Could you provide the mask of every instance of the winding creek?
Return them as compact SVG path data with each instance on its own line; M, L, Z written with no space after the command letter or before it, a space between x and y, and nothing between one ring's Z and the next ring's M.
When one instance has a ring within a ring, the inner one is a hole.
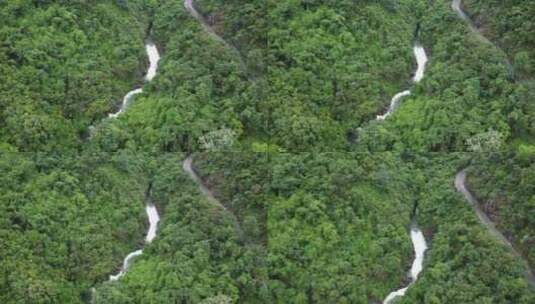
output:
M150 82L156 75L159 61L160 57L158 50L154 43L148 41L145 45L146 52L148 56L149 60L149 67L145 76L144 79L146 82ZM143 88L137 88L128 92L124 97L121 105L118 111L114 113L110 113L108 117L114 119L112 118L116 118L126 111L126 109L132 100L134 99L135 95L139 94L143 92Z
M159 215L156 208L154 204L148 203L146 206L146 211L149 221L149 228L145 240L147 244L151 243L156 236L157 230L157 225L160 219ZM111 281L115 281L121 278L125 274L131 263L134 258L142 254L144 250L140 249L135 251L128 254L124 260L122 267L118 274L114 275L110 275L109 280Z
M415 44L413 48L413 52L417 62L417 69L414 76L412 80L415 83L419 83L423 79L426 65L428 60L425 50L421 45ZM389 107L386 113L381 115L378 115L376 119L380 121L385 119L394 113L400 102L402 98L411 95L411 90L406 90L396 94L391 100Z
M238 231L243 234L236 216L215 198L212 192L205 186L200 178L194 170L192 164L191 156L185 159L183 163L183 169L199 187L204 196L227 212L232 215L235 221ZM229 44L213 30L195 8L192 0L185 0L184 5L188 12L201 23L205 31L209 33L211 37L225 45L227 47L237 52L237 50ZM158 50L154 43L148 41L145 46L146 52L149 58L150 65L144 78L146 82L150 82L155 77L157 73L158 64L160 57ZM153 241L157 234L157 225L160 219L158 212L154 204L149 202L145 208L149 221L149 228L144 242L148 244ZM142 255L144 249L138 249L128 254L125 258L119 272L114 275L110 275L109 280L114 281L119 280L127 271L133 260L138 256ZM114 113L109 114L109 118L116 118L126 111L127 107L131 103L135 96L143 92L143 88L136 88L126 94L118 111Z
M212 202L216 204L233 216L238 232L243 236L243 232L235 215L216 199L212 193L204 184L192 167L192 159L190 155L183 163L183 169L199 187L202 193ZM234 47L229 44L212 29L194 7L192 0L185 0L184 5L190 14L201 23L205 31L212 37L231 49L239 53ZM149 67L144 78L145 82L149 82L155 77L157 73L158 64L160 57L157 47L154 43L147 41L145 47L150 63ZM152 243L157 234L157 225L160 219L158 212L154 204L149 202L146 206L145 210L149 220L149 228L145 240L146 244ZM109 280L114 281L119 280L127 271L132 262L135 258L143 253L143 249L138 249L128 254L125 258L119 272L114 275L110 275ZM131 103L135 96L143 92L143 88L136 88L125 95L118 111L114 113L109 114L109 118L113 119L118 117L125 112L129 104Z
M157 226L160 219L157 209L153 203L149 201L146 205L145 209L149 222L149 227L145 239L145 243L148 244L153 241L157 234ZM145 82L150 82L156 75L160 56L157 48L154 43L147 41L145 47L149 60L149 67L144 78ZM124 260L120 271L115 275L110 275L109 280L114 281L118 280L126 273L134 258L142 254L144 249L139 249L132 252L127 255ZM123 99L120 109L115 113L110 114L109 117L113 119L124 113L130 102L133 100L134 96L143 92L142 88L137 88L127 93Z
M392 292L387 296L383 302L385 304L389 304L397 298L404 296L406 292L412 284L414 284L423 268L425 253L428 247L424 236L422 232L419 228L415 220L414 221L410 230L410 236L414 250L414 258L409 275L411 281L408 285ZM428 60L425 50L420 44L414 44L413 51L417 61L417 69L412 80L415 83L419 83L424 77L426 65ZM397 107L397 105L402 98L411 94L411 90L406 90L395 95L392 100L388 111L383 115L378 116L376 120L384 120L394 112Z
M479 219L487 228L491 234L509 247L513 251L515 255L521 258L526 268L526 277L531 285L535 288L535 277L531 271L527 262L500 231L496 228L494 224L480 208L475 198L467 189L465 184L466 174L466 170L462 170L456 175L455 182L455 186L458 191L462 193L467 201L474 209ZM392 292L386 297L383 303L386 304L392 303L396 298L404 296L409 287L416 282L419 274L423 268L424 255L427 248L427 244L423 235L415 222L410 232L415 254L415 258L411 267L410 276L411 281L408 286L402 288ZM484 36L481 33L462 9L462 4L461 0L453 0L451 6L458 16L468 24L470 29L480 41L497 47L497 46ZM425 50L422 46L415 44L413 51L417 61L417 70L413 78L414 83L420 82L423 78L425 73L425 69L428 59ZM395 95L392 99L389 107L386 113L377 116L377 120L384 120L394 112L403 98L411 94L411 90L405 90ZM508 59L506 63L511 72L512 67Z
M487 229L492 235L508 247L523 263L526 270L525 276L531 286L535 288L535 276L531 270L527 261L513 246L505 236L497 229L495 225L480 207L476 199L467 188L465 183L466 179L466 170L464 169L457 173L454 183L457 190L462 193L465 199L474 210L479 220ZM410 275L411 282L405 287L392 292L386 297L383 303L386 304L392 303L396 298L404 296L409 287L416 282L418 276L422 269L424 257L427 245L424 237L415 222L411 228L411 239L414 247L415 257L411 268ZM461 0L453 0L451 6L460 18L467 23L472 33L482 42L493 46L500 49L481 33L463 10ZM412 82L418 83L423 79L425 71L425 67L428 60L424 48L416 44L413 49L417 61L418 67ZM402 98L411 94L411 90L405 90L395 95L392 99L388 110L385 114L377 116L377 120L384 120L394 112ZM510 71L512 71L512 64L506 59L506 64Z
M425 253L428 247L427 246L425 238L423 234L415 223L411 228L410 234L414 250L415 257L411 267L410 273L410 277L411 281L408 286L405 287L392 292L386 297L383 303L386 304L392 303L393 299L404 296L406 292L411 285L415 283L419 275L423 268L423 264Z
M396 298L404 296L406 292L417 280L422 269L427 245L424 235L415 222L410 227L410 236L414 251L414 259L409 273L410 283L406 286L390 293L384 300L384 304L392 303ZM479 219L495 237L511 248L516 255L521 256L500 231L496 229L495 225L479 207L475 198L467 189L465 184L466 170L460 170L455 179L455 188L462 193L467 201L474 209ZM233 216L238 232L243 235L242 231L236 216L214 197L213 193L206 187L192 166L192 157L188 156L182 164L183 169L198 186L205 197ZM229 44L213 30L195 8L192 0L184 0L184 6L192 16L200 22L206 32L212 37L234 51L239 53L236 48ZM157 226L160 219L157 209L152 203L148 202L145 209L149 222L149 227L145 239L146 244L152 243L157 234ZM428 59L424 48L420 44L415 44L413 50L417 63L417 69L412 81L417 84L423 79ZM149 82L156 76L158 64L160 57L156 46L148 41L145 46L149 59L150 64L145 77L145 81ZM481 34L462 10L461 5L461 0L453 0L452 7L462 19L468 23L471 29L482 42L493 44ZM128 254L125 258L119 272L115 275L110 275L109 280L114 281L118 280L124 275L135 258L143 253L143 249L139 249ZM377 116L377 120L384 120L394 112L402 99L412 93L409 89L393 95L389 108L385 114ZM117 112L109 114L109 118L116 118L124 112L135 96L143 92L143 88L137 88L125 94L120 108ZM535 278L531 272L528 277L531 284L535 287Z

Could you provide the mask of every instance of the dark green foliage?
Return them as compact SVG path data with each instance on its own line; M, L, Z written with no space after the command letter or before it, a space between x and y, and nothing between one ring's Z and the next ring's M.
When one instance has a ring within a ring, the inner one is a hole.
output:
M418 178L413 179L420 191L417 218L423 229L432 240L422 276L414 286L410 288L407 294L399 303L526 303L532 303L535 299L535 295L524 278L525 268L507 247L487 232L477 219L472 209L460 194L455 192L453 185L453 178L457 171L471 155L466 153L455 153L453 154L422 154L414 156L415 172L419 172Z
M138 243L144 231L144 196L146 182L139 158L128 154L114 155L110 160L109 155L53 155L36 153L26 154L2 154L0 158L0 211L2 218L0 225L0 234L3 241L0 252L2 266L0 270L0 302L5 303L78 303L94 284L107 278L108 274L115 271L126 253Z
M528 259L533 269L535 264L535 221L535 186L533 182L535 178L535 153L531 151L526 151L527 147L521 147L519 153L504 153L478 157L470 171L468 183L478 197L484 209L505 233Z
M468 182L490 216L533 265L535 258L533 138L535 134L533 69L532 6L526 1L466 1L468 11L494 45L481 42L450 8L451 1L393 0L372 1L326 0L239 1L199 0L194 2L206 22L225 42L212 35L186 11L182 0L52 1L0 1L0 265L0 303L17 303L380 303L388 293L406 284L413 255L408 230L414 220L421 226L429 246L422 274L399 303L534 303L535 295L527 285L521 260L486 231L452 182L458 169L470 164ZM162 56L156 77L149 83L141 83L147 62L142 43L148 38L155 42ZM416 40L424 46L430 59L423 82L415 84L410 81L416 64L411 50ZM153 201L161 216L156 239L148 245L142 241L147 227L144 203ZM118 119L106 119L129 89L143 85L143 90ZM408 88L413 92L386 121L375 121L376 114L383 114L393 95ZM120 281L108 282L108 276L117 272L126 254L144 248ZM194 169L216 200L210 199L182 168L182 161L191 155Z
M464 6L469 15L474 19L476 24L484 34L506 51L507 54L514 64L519 78L533 78L535 71L535 39L532 34L535 30L535 6L529 1L515 0L511 1L487 0L464 0Z
M0 31L0 90L2 94L0 105L0 139L20 151L44 151L76 149L80 142L80 136L87 131L89 125L101 119L115 108L124 93L140 79L145 62L143 53L144 23L136 18L139 13L123 10L110 3L100 2L88 5L70 1L63 3L24 1L3 1L0 5L0 17L2 24Z

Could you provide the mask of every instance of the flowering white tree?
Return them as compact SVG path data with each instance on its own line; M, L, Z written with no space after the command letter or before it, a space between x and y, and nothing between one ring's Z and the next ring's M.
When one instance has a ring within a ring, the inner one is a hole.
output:
M477 134L467 140L467 144L469 151L476 152L482 152L499 151L503 147L505 136L501 133L495 130L491 129L489 131Z
M225 295L219 294L221 295L216 295L218 296L208 298L202 301L201 304L230 304L232 303L232 299L229 297Z
M226 150L233 146L235 141L236 132L231 129L223 128L218 130L212 131L204 135L199 138L199 142L200 146L209 151L221 151Z

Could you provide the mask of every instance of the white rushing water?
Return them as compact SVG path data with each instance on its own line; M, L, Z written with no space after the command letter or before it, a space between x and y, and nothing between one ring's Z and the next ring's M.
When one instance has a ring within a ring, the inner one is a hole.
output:
M150 203L146 205L146 212L148 216L149 222L149 228L147 232L146 239L145 238L146 243L151 243L156 236L157 230L157 225L160 219L159 215L156 208L154 204Z
M155 44L151 42L150 42L145 45L145 46L147 54L149 58L149 67L146 74L145 79L148 82L152 81L155 76L156 76L158 65L160 58L160 56L157 48Z
M411 281L408 286L395 291L389 294L384 300L383 304L388 304L392 302L395 298L399 297L404 296L409 287L416 281L419 275L423 268L423 264L425 253L427 249L427 245L423 234L415 224L411 229L410 234L414 249L415 257L411 267L410 273L410 277Z
M133 99L135 95L142 93L142 88L138 88L128 92L124 97L120 108L117 113L111 113L107 116L112 119L116 118L123 113L128 105Z
M384 120L394 112L398 105L400 101L403 97L408 96L412 93L411 92L410 90L408 90L398 93L392 98L389 108L385 114L377 116L377 120Z
M160 219L158 212L154 204L148 202L145 209L149 222L149 228L146 235L145 240L147 244L153 241L157 234L157 225ZM149 41L145 46L146 51L149 58L150 65L144 78L149 83L156 75L160 56L156 46ZM111 281L115 281L121 278L126 272L134 258L142 254L144 250L140 249L128 254L125 258L122 266L118 274L114 275L110 275L109 280ZM142 88L138 88L127 93L123 100L122 105L118 112L109 115L110 118L115 118L125 111L128 105L136 94L142 93Z
M156 236L157 232L157 225L160 220L160 218L156 208L154 204L151 203L147 204L145 209L149 220L149 228L145 240L147 244L152 242ZM111 281L115 281L121 278L125 274L131 263L134 258L141 255L143 252L142 248L133 252L129 253L123 261L123 265L121 269L118 274L114 275L110 275L109 280Z
M428 58L424 48L420 45L416 44L413 49L413 51L417 61L417 70L414 77L413 78L414 83L418 83L423 79L427 62L428 62Z
M123 262L123 265L119 273L115 275L110 275L109 280L111 281L115 281L121 278L126 272L126 271L131 263L132 259L142 254L142 249L140 249L133 252L129 253L126 257Z
M152 42L147 42L145 46L146 51L149 59L149 67L145 76L145 81L150 82L155 76L157 71L158 65L159 59L160 61L160 56L156 46ZM108 117L113 119L116 118L124 112L132 100L134 99L135 95L139 94L143 92L142 88L137 88L128 92L123 99L121 106L116 113L111 113Z
M413 52L415 57L417 61L417 69L413 78L413 82L418 83L423 79L427 62L428 60L425 50L420 44L416 44L413 48ZM411 90L406 90L396 94L391 100L389 107L386 113L381 115L378 115L376 119L379 120L384 120L388 117L395 111L398 106L400 101L405 97L411 94Z

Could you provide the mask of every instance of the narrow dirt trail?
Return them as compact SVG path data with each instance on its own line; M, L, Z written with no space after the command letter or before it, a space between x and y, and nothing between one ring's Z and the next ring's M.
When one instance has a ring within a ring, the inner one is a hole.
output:
M192 162L192 157L188 156L184 161L182 165L183 169L198 186L203 195L211 202L216 205L222 209L231 216L233 220L235 225L235 229L240 239L243 239L244 235L244 232L238 219L236 215L232 211L227 208L216 198L211 190L206 186L202 180L198 175L193 167Z
M457 14L461 19L467 23L471 31L479 41L483 43L488 44L492 46L501 52L505 55L505 63L510 74L514 76L514 69L512 64L508 58L506 52L493 42L491 41L485 36L481 33L480 29L477 28L474 23L464 11L462 7L462 0L453 0L451 6L451 7Z
M520 259L521 259L526 269L526 278L531 286L535 289L535 277L531 270L527 261L514 247L510 241L497 229L494 223L486 214L481 208L477 200L473 195L468 189L466 185L466 168L457 173L455 179L454 183L456 188L458 192L462 193L465 199L473 209L481 223L486 227L490 234L511 249L512 252Z
M189 13L196 19L197 19L202 26L205 31L215 40L221 43L226 47L236 54L237 57L243 70L247 73L247 65L246 65L242 55L238 49L233 45L232 45L215 32L215 30L208 23L204 17L199 13L195 7L193 0L184 0L184 6Z

